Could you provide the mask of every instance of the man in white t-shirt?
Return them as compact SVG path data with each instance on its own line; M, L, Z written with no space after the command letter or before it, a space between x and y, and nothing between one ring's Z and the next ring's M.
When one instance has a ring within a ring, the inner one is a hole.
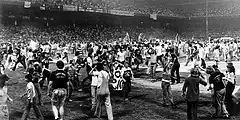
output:
M96 116L101 117L101 102L105 102L103 103L105 104L108 118L108 120L113 120L112 108L111 103L109 87L109 81L110 77L109 73L104 70L104 67L102 63L98 63L96 66L97 71L95 72L91 71L90 74L95 75L98 77L97 82L97 90L102 91L101 94L97 95L97 103L96 110L94 114Z
M91 88L91 99L92 105L91 109L92 111L95 110L97 98L97 92L96 94L97 90L98 76L95 75L98 74L97 71L94 71L92 72L93 76L92 74Z
M157 63L161 63L158 61L162 61L160 60L161 58L161 54L162 54L161 50L162 48L160 44L158 42L155 48L156 53L157 57Z
M201 62L200 61L201 64L199 65L203 68L206 68L206 65L204 57L205 59L205 51L202 44L198 45L200 46L199 49L199 54L198 55Z
M121 48L119 52L117 53L118 59L119 62L123 64L124 64L125 58L125 53L122 48Z

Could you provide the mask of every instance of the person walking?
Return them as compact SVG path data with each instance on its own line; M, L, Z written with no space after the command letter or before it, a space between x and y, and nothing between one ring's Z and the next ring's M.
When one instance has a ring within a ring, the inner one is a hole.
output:
M8 101L6 100L12 101L10 102L14 101L8 96L7 91L7 86L6 84L7 82L10 78L6 75L0 75L0 116L1 120L9 120L9 115L8 106L6 102Z
M213 100L215 109L215 113L212 116L212 117L217 118L230 118L228 111L226 109L225 102L224 104L226 92L226 86L223 80L223 76L224 77L226 76L218 70L215 70L212 66L208 66L206 70L206 73L210 75L209 80L210 86L208 90L212 90L213 88Z
M123 91L124 93L123 92L124 96L124 100L127 100L125 101L129 100L128 96L131 91L131 81L135 79L134 78L132 70L130 67L128 62L125 62L124 66L122 70L122 76L124 83Z
M109 120L113 120L112 106L111 103L109 87L109 81L110 77L109 73L104 70L104 68L103 63L98 63L96 67L97 72L93 73L91 70L91 74L94 75L98 76L97 91L97 104L96 109L94 115L95 116L99 117L100 119L102 112L102 105L103 101L105 103L108 119Z
M233 115L234 111L234 105L238 104L239 103L239 99L235 96L234 90L235 88L236 82L235 67L234 67L232 62L228 62L227 65L227 70L225 74L225 78L223 78L227 81L226 88L226 99L225 97L226 108L230 115Z
M52 72L51 75L48 87L47 95L49 96L50 94L50 90L53 89L51 99L52 108L55 119L56 120L63 120L64 112L64 106L67 95L67 90L69 82L68 75L63 69L64 68L64 64L63 61L59 61L56 63L57 69L57 70ZM59 109L57 108L58 106L59 108ZM60 117L59 115L60 113Z
M164 71L162 81L161 88L162 86L163 97L163 101L162 105L165 106L169 106L168 102L169 104L169 101L171 105L174 106L174 103L171 90L171 70L173 63L169 62L168 64L167 62L165 69L164 67Z
M199 119L197 117L197 110L199 95L200 91L199 93L199 84L201 84L205 86L207 85L207 82L204 81L202 77L200 77L200 71L196 68L192 68L190 72L190 76L187 78L186 79L183 86L182 91L183 92L182 96L186 98L187 102L187 120L195 120Z
M33 77L34 69L30 68L32 69L29 69L29 75L28 73L25 77L27 83L28 81L26 88L26 92L20 97L22 98L27 95L27 104L26 104L24 112L22 116L21 120L27 120L28 116L30 112L31 108L33 108L36 115L37 119L42 120L44 120L43 116L37 104L36 97L36 91L35 87L33 83Z
M175 84L175 74L176 72L176 77L177 83L180 83L180 75L179 71L180 67L180 63L179 63L177 55L174 53L174 49L173 48L168 51L170 51L171 59L170 61L174 64L173 65L171 69L171 75L172 77L171 78L172 84Z

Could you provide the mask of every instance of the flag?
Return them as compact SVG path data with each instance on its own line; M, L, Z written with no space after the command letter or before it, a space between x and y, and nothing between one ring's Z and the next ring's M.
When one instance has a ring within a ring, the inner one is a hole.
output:
M177 35L176 34L175 38L176 43L178 46L180 38L178 32Z
M29 46L32 50L36 50L38 46L38 42L36 42L32 40L31 39Z
M24 8L30 8L31 6L31 2L27 1L25 1L24 4Z
M138 41L141 41L143 34L144 33L140 33L138 37Z
M152 13L151 15L150 13L150 18L154 19L152 20L157 20L157 14L156 13Z
M130 37L127 31L125 38L124 36L124 41L130 41Z

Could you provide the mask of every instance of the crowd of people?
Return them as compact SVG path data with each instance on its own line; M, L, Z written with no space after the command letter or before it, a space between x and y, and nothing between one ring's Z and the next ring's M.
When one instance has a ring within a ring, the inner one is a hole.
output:
M239 1L231 1L233 2L225 1L217 1L213 2L209 1L208 6L207 13L209 17L224 16L238 16L240 14L239 11ZM175 13L177 13L183 16L194 17L202 17L206 16L206 3L204 2L202 2L198 4L187 4L179 5L172 7L171 11Z
M156 76L156 68L163 68L162 84L163 100L163 105L175 107L174 96L171 95L171 85L181 83L179 70L181 57L186 57L186 67L191 62L192 68L189 78L186 79L183 87L183 96L186 96L188 101L188 118L194 120L197 114L196 109L199 92L197 85L200 83L206 86L207 82L200 73L203 71L210 75L208 84L210 84L213 95L216 111L213 117L222 117L229 118L229 107L232 102L227 102L227 109L222 98L226 97L226 101L230 101L232 97L236 99L236 104L239 100L232 94L236 83L234 70L232 63L227 61L238 60L240 53L240 46L239 41L235 40L229 41L214 40L197 42L193 40L186 41L178 39L157 39L162 33L156 34L152 34L153 29L144 29L136 28L135 30L129 27L112 27L90 26L72 27L74 26L62 26L42 28L38 28L30 26L1 26L1 39L5 41L1 45L1 57L2 65L0 66L2 74L4 74L4 69L8 69L12 71L18 70L20 64L22 64L27 82L26 91L21 97L27 96L27 104L22 119L26 120L32 106L38 119L44 119L38 106L43 104L41 92L47 83L47 95L51 97L52 108L55 119L63 120L64 114L64 105L65 101L72 102L72 91L81 91L84 84L88 79L91 83L91 110L96 117L101 117L101 104L105 104L109 120L113 120L113 116L110 95L111 89L117 89L122 88L123 96L123 100L128 101L131 90L131 83L134 79L134 72L139 72L143 65L147 67L146 73L150 79L154 80L159 76ZM226 61L230 70L226 73L221 73L217 67L220 61ZM214 66L207 67L206 61L211 60L217 61ZM118 79L122 79L122 83L116 86L112 85L108 86ZM81 72L84 68L87 74L86 78L81 78ZM57 70L52 71L51 62L56 63ZM220 82L224 80L230 81L226 85ZM5 98L12 100L9 96Z
M73 5L78 6L85 9L89 8L94 9L100 9L117 10L133 12L139 14L150 14L155 13L161 16L166 16L179 17L180 15L171 11L170 9L161 4L156 4L155 2L149 1L144 1L126 0L84 0L68 0L64 1L60 0L26 0L33 3L42 4L49 6L56 5ZM18 1L23 1L21 0L15 0Z
M102 9L109 9L127 11L143 14L149 14L156 13L161 16L180 17L204 17L206 14L206 2L194 3L187 4L183 3L178 5L174 5L174 4L167 7L165 7L164 3L153 1L149 1L127 0L76 0L68 0L64 1L60 0L27 0L33 3L39 3L49 5L75 5L83 8ZM212 17L217 16L236 16L240 14L239 11L239 2L237 1L230 2L226 1L217 2L215 1L209 1L208 6L208 16Z

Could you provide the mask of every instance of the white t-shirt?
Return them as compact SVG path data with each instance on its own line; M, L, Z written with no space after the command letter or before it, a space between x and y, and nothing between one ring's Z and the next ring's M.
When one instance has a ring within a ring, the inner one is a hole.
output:
M91 86L97 86L98 82L98 76L95 74L98 74L98 71L93 71L92 82L91 81Z
M91 67L92 67L93 61L90 57L87 57L87 64Z
M122 62L123 61L125 60L125 52L119 52L117 53L118 57L118 60Z
M166 54L166 47L161 47L161 54L164 55Z
M160 56L162 53L161 48L163 47L159 46L156 46L155 49L157 53L157 56Z
M204 48L200 47L199 50L199 55L198 53L199 57L200 58L204 58L205 52Z
M92 74L97 76L97 87L100 87L102 83L103 79L104 78L109 79L109 74L105 71L101 70L103 71L99 71L93 72L94 73Z
M32 52L28 52L27 56L28 60L33 60L34 58L33 57L33 53Z
M50 45L45 45L44 50L43 48L43 52L50 53L51 47Z
M36 95L36 93L34 85L32 82L28 82L27 86L26 87L27 96L28 100L31 100L31 102Z

